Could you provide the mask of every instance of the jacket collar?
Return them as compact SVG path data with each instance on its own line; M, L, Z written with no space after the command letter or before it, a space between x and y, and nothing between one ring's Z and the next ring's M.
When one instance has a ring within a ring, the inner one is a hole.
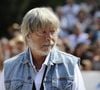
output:
M53 48L49 54L50 54L48 58L49 59L48 62L46 62L47 65L51 65L58 64L62 63L62 60L58 50L56 47L57 46L53 47ZM30 63L31 64L30 56L29 49L28 47L24 52L24 57L22 58L24 58L22 62L23 64Z
M26 48L24 52L23 51L24 54L22 62L24 64L31 63L30 58L29 52L29 48Z
M58 49L57 50L57 46L56 48L55 46L51 52L50 59L50 64L52 62L54 64L58 64L62 63L62 59Z

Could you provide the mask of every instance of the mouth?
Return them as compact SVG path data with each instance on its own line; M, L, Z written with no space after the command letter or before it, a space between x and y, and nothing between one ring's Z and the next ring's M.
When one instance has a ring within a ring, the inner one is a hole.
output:
M55 45L51 44L46 44L44 45L43 46L43 47L47 48L51 48Z
M54 45L42 45L45 47L49 47Z

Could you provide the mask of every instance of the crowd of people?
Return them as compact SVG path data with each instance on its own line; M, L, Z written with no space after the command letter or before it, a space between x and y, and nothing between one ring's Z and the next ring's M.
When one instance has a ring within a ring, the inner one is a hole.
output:
M82 2L79 4L76 3L75 0L66 0L66 4L63 6L59 6L56 8L56 12L59 17L59 18L61 22L59 37L64 45L64 50L67 52L69 52L81 58L81 62L80 60L81 65L81 69L84 70L100 70L100 5L98 1L96 0L85 0L85 2Z
M55 8L55 12L58 16L60 21L60 24L58 38L57 45L59 49L65 52L70 53L78 57L80 57L80 60L81 70L100 70L100 8L97 1L95 0L85 0L84 4L82 1L80 4L78 4L73 0L66 0L66 4L63 6L57 6L56 10ZM20 25L17 23L13 23L8 30L9 34L9 39L5 37L2 37L0 40L0 42L4 58L3 56L4 61L5 60L20 53L21 52L27 47L25 43L25 41L23 37L20 32ZM51 7L50 9L52 9Z

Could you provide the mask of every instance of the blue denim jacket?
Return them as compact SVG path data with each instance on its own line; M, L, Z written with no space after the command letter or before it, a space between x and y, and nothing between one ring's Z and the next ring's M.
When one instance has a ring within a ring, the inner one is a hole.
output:
M49 62L47 68L46 74L43 82L44 88L44 90L72 90L73 83L74 77L74 68L78 61L78 58L74 56L60 51L56 49L53 49L51 53ZM32 67L29 55L29 53L28 49L26 50L22 53L12 58L9 58L11 59L5 61L4 69L5 77L5 82L6 90L32 90L33 83L35 75L35 72Z

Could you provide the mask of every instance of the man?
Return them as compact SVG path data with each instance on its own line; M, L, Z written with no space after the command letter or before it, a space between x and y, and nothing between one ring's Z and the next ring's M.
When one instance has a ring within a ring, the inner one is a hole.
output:
M5 65L5 82L6 90L84 90L84 87L81 75L77 64L78 60L78 58L69 54L67 54L56 49L56 45L57 35L59 27L59 21L58 19L51 9L40 7L41 8L36 8L29 11L25 16L22 23L21 27L21 31L25 39L26 43L28 46L28 48L22 53L8 60L6 60Z

